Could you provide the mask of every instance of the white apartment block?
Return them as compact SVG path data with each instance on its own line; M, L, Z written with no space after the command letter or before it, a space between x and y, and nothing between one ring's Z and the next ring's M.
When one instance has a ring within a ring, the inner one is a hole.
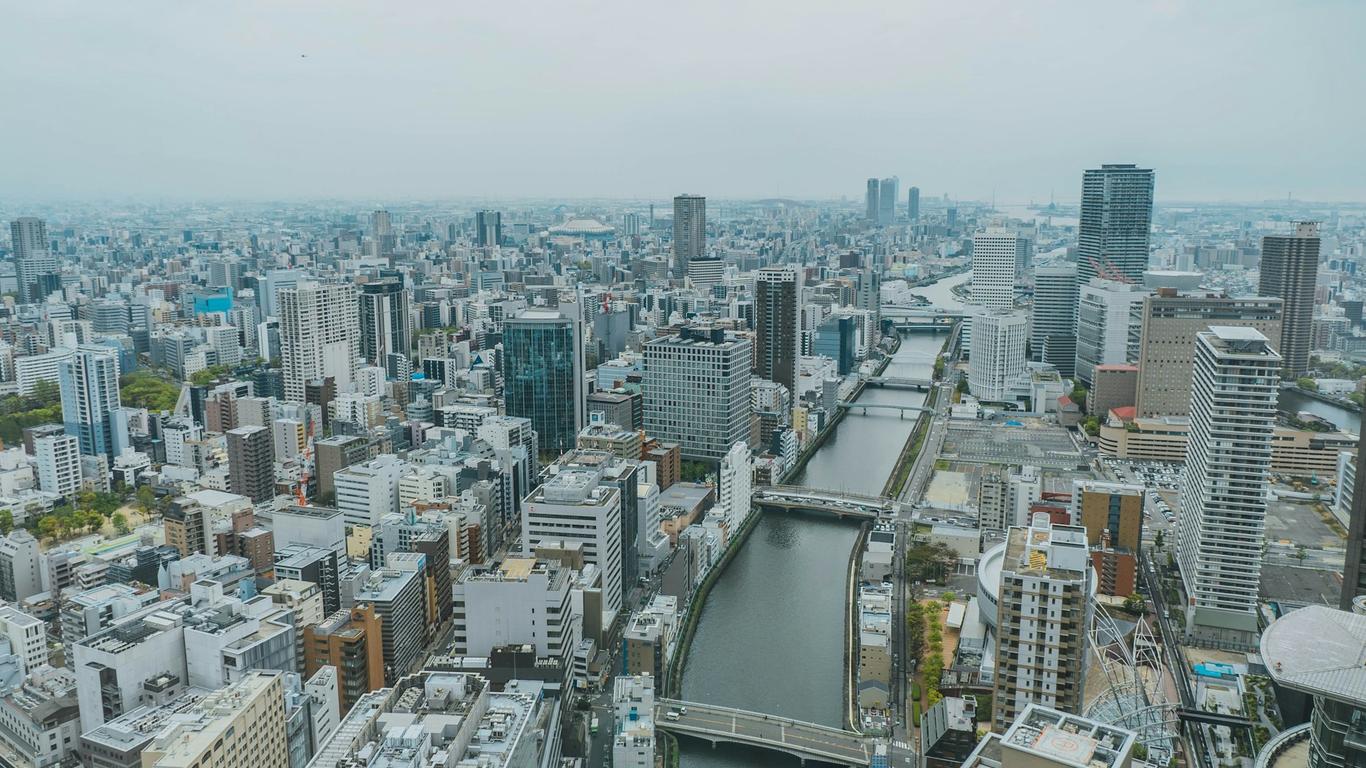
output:
M1079 285L1077 311L1075 376L1088 386L1092 384L1095 368L1100 365L1126 363L1136 359L1142 320L1142 303L1148 292L1143 286L1095 278L1088 283Z
M80 491L82 482L81 459L78 440L75 436L63 434L45 436L34 439L34 443L39 487L43 491L57 494L68 499L74 498L75 494Z
M721 515L729 534L733 536L748 518L752 508L753 458L748 446L743 440L734 444L721 461L719 473L719 501L715 513Z
M653 719L655 696L654 679L651 675L630 676L622 675L615 678L613 695L615 722L611 764L616 768L653 768L655 764L655 725Z
M570 657L582 634L582 617L572 609L573 582L570 571L554 563L534 559L509 557L493 569L470 568L464 571L453 587L454 619L453 647L455 655L487 656L493 648L511 644L528 644L534 646L537 656L558 658L568 668Z
M1281 359L1262 332L1246 327L1212 326L1209 331L1197 334L1192 381L1190 431L1178 519L1178 559L1188 601L1187 635L1245 645L1255 640L1266 508L1267 482L1276 416Z
M23 674L28 675L39 667L48 663L49 659L47 640L46 623L12 606L0 604L0 634L7 638L11 645L11 650L20 660Z
M338 391L348 391L352 383L359 347L359 320L357 291L355 284L325 284L310 282L278 290L282 365L284 376L285 400L292 402L304 402L306 384L312 380L332 376Z

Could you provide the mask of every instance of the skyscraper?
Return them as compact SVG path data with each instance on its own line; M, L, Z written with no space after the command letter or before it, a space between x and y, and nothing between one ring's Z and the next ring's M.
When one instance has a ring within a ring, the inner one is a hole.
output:
M735 442L749 439L753 409L751 400L752 382L751 368L752 348L750 340L728 337L724 329L707 326L685 326L677 336L654 339L645 345L644 409L646 433L662 442L679 444L682 456L688 459L719 462Z
M1282 300L1275 298L1235 298L1219 295L1181 295L1175 289L1161 288L1156 295L1144 297L1137 359L1138 375L1136 399L1137 415L1145 417L1185 417L1190 413L1192 362L1196 335L1214 325L1254 327L1269 339L1279 339L1281 335Z
M21 217L11 222L11 243L13 248L20 303L33 303L44 299L39 280L42 276L55 274L58 270L58 260L52 253L47 238L45 220L33 217Z
M1025 349L1027 336L1028 316L1024 311L998 311L976 312L972 317L972 350L969 360L969 384L972 395L987 402L999 402L1005 400L1010 385L1025 370Z
M501 212L497 211L484 210L476 212L476 245L480 247L490 247L501 245L502 239Z
M326 284L309 282L279 290L281 353L284 378L285 400L292 402L304 402L306 387L309 381L332 378L338 390L347 391L351 382L357 355L360 350L357 288L352 284Z
M1078 283L1084 286L1094 277L1140 283L1148 264L1154 180L1152 169L1141 169L1132 164L1106 164L1099 168L1084 171L1078 238Z
M581 329L579 321L556 310L530 309L518 316L504 321L503 333L504 391L506 415L530 419L541 449L561 453L575 447L576 436L586 423Z
M865 207L865 219L870 222L877 223L879 211L879 197L880 183L877 178L868 178L866 184Z
M1053 365L1062 377L1073 377L1076 354L1075 315L1077 303L1077 264L1071 260L1034 265L1034 292L1031 345L1032 359Z
M1343 583L1339 606L1342 610L1353 610L1353 600L1362 595L1366 595L1366 478L1363 474L1366 462L1360 458L1366 448L1366 430L1360 430L1354 473L1351 477L1352 496L1347 536ZM1341 488L1348 479L1340 477L1338 482Z
M1177 555L1187 600L1186 635L1209 641L1245 646L1255 638L1258 627L1257 610L1266 507L1267 476L1271 458L1281 360L1265 336L1254 328L1214 326L1196 336L1192 382L1190 428L1185 474L1181 489Z
M991 228L974 233L973 240L971 289L973 301L988 310L1011 310L1014 306L1014 293L1018 266L1029 242L1011 230L1002 228Z
M359 297L360 354L371 365L384 366L390 353L408 355L411 347L411 327L408 294L400 278L389 278L378 282L362 284Z
M393 230L390 213L383 209L377 209L370 215L370 227L373 240L374 255L378 257L391 257L396 247L396 235Z
M920 211L920 189L916 186L911 186L908 191L908 218L913 223L918 222Z
M230 430L225 433L227 444L229 464L229 488L231 492L247 498L255 502L265 502L274 498L274 464L272 432L264 426L245 426Z
M706 251L706 197L698 195L683 194L674 197L673 241L675 273L681 276L687 274L688 266L692 259L704 256Z
M999 586L996 649L996 673L994 681L992 723L999 732L1032 702L1070 712L1079 712L1085 699L1085 673L1087 665L1087 633L1091 623L1094 580L1084 526L1051 525L1046 513L1037 513L1026 527L1010 527L1004 549Z
M1099 365L1129 363L1131 348L1136 358L1141 305L1146 292L1141 285L1094 278L1090 283L1080 284L1078 290L1076 337L1075 377L1088 386L1092 385L1094 369Z
M120 455L129 444L128 425L122 410L120 397L118 352L108 347L81 345L73 355L61 361L58 369L64 426L67 433L78 438L81 453L85 455L104 455L111 460Z
M1270 235L1263 238L1259 295L1279 297L1283 300L1283 316L1278 350L1284 363L1283 376L1288 379L1298 378L1307 372L1311 347L1315 286L1320 248L1319 225L1315 222L1298 222L1293 235Z
M800 355L800 312L801 274L795 266L769 266L758 271L755 289L755 314L754 371L759 376L786 386L794 399L800 395L797 388L798 359Z
M878 223L882 226L889 226L895 222L895 209L899 194L898 189L900 180L896 177L889 177L881 180L878 198Z

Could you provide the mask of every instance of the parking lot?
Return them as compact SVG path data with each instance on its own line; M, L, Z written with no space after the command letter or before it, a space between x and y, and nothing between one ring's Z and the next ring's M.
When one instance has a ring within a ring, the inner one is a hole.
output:
M1009 465L1030 465L1052 470L1071 470L1087 461L1065 429L1034 419L1018 420L1019 426L1008 425L1005 420L999 419L993 422L951 422L940 455L951 462L966 462Z

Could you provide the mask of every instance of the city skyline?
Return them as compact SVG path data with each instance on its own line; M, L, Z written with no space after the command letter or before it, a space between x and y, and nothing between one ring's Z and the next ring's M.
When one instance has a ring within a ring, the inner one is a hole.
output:
M1158 169L1155 197L1165 201L1366 200L1366 151L1352 134L1366 107L1338 96L1366 88L1351 32L1366 23L1366 8L1344 4L1205 5L1177 2L1154 7L1106 8L1069 4L1043 9L991 4L967 9L918 4L850 13L821 9L703 6L684 16L658 18L625 6L543 9L414 7L393 15L295 7L119 10L60 3L11 9L17 35L0 57L14 78L0 78L0 98L30 105L0 129L0 145L11 149L0 198L36 200L435 199L502 196L667 198L685 188L719 199L858 199L867 176L898 176L927 195L1018 203L1077 199L1077 171L1113 161ZM1002 112L1020 115L1006 137L999 131ZM1306 130L1301 115L1333 113ZM1294 67L1266 51L1292 51Z

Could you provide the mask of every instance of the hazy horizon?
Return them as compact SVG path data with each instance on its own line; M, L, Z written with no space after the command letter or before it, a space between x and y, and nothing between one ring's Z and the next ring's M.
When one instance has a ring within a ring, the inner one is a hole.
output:
M4 2L12 33L0 51L0 97L9 108L0 128L0 197L7 200L155 202L306 201L413 202L492 199L659 200L687 190L716 199L860 200L865 177L895 175L926 195L1014 204L1077 200L1083 168L1124 161L1156 169L1158 202L1366 202L1366 147L1358 136L1366 118L1366 58L1357 39L1366 25L1366 3L1162 3L1150 6L943 4L854 5L704 3L656 8L622 3L373 6L347 3L121 4Z

